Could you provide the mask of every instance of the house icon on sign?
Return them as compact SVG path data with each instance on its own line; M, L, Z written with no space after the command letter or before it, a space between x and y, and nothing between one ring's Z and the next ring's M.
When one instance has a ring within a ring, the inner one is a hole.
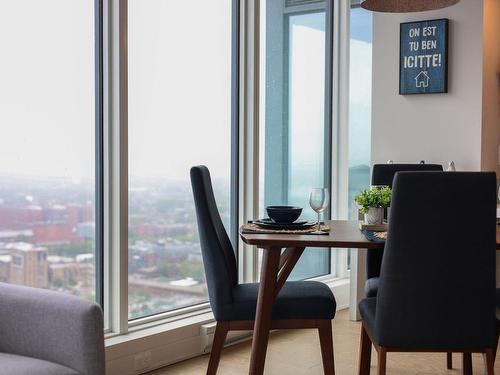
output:
M430 78L427 72L428 71L422 71L414 78L416 82L416 87L419 88L426 88L429 86L429 82Z

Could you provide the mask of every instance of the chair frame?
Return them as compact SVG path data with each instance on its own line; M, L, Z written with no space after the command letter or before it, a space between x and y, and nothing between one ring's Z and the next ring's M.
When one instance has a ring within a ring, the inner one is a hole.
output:
M326 375L335 375L332 324L332 320L328 319L282 319L280 320L272 320L270 329L317 329L319 334L324 373ZM276 277L271 277L265 278L265 273L261 274L261 284L267 285L269 288L274 289L274 293L278 294L305 248L286 248L280 255L280 248L275 251L265 251L263 255L263 264L273 263L276 267ZM245 321L221 321L217 322L209 363L207 371L207 375L215 375L217 371L222 349L228 332L234 330L254 330L255 320L247 320ZM272 305L264 302L262 308L272 308ZM254 366L264 368L264 363L256 363ZM260 304L260 300L256 303Z
M304 250L303 247L291 247L284 249L272 246L263 253L259 291L256 303L256 314L254 319L248 320L222 320L231 319L230 315L226 317L221 316L217 322L207 372L210 375L216 374L227 334L231 330L252 330L258 326L252 345L252 358L250 362L250 373L262 373L264 368L268 337L270 329L318 329L325 375L335 375L333 346L332 319L301 319L286 319L259 321L259 317L271 315L275 299L285 283ZM204 165L191 168L191 181L195 202L197 218L208 285L211 278L214 283L227 287L237 284L237 266L232 246L219 215L211 183L210 173ZM216 258L211 267L219 266L225 268L224 273L216 274L206 267L205 255ZM221 303L230 303L229 298L230 292L226 289L218 288L223 291L218 297ZM214 246L206 245L206 250L203 245L204 241L214 241ZM214 313L217 319L217 309L212 305ZM217 299L217 289L212 291ZM209 288L211 303L213 298Z
M462 364L463 362L463 375L473 375L472 364L472 357L471 353L463 353ZM493 364L496 360L496 355L498 346L498 342L500 337L500 321L497 319L496 332L496 346L494 349L494 355ZM453 365L452 352L448 351L447 354L447 369L453 369Z
M363 322L361 329L360 348L359 370L358 375L370 375L371 351L372 343L378 354L377 375L386 375L386 365L387 353L392 352L443 352L447 353L447 363L450 360L452 352L456 352L463 353L464 375L472 375L472 368L471 353L481 353L485 354L486 375L494 375L495 348L466 348L458 350L449 348L447 349L411 348L386 347L376 344L373 339L373 335Z
M298 319L285 319L283 320L273 320L271 323L271 329L317 329L319 335L324 373L326 375L335 375L334 364L333 338L332 329L332 320ZM229 331L253 330L255 321L250 320L248 321L237 321L217 322L214 338L207 371L206 375L216 375L220 359L221 354L225 341L226 337Z
M270 329L318 329L324 373L326 375L335 375L332 323L331 319L282 319L271 321ZM261 283L273 289L278 294L305 248L287 248L280 254L280 249L276 251L265 251L263 255L263 263L273 263L276 267L276 277L265 278L265 273L261 274ZM229 331L253 330L255 325L255 320L247 320L243 321L217 321L216 328L206 375L216 375L220 359L221 353L224 346L225 340ZM253 364L257 367L264 368L264 362ZM262 308L272 308L272 306L264 302ZM256 302L259 306L260 301ZM264 361L266 357L262 357Z

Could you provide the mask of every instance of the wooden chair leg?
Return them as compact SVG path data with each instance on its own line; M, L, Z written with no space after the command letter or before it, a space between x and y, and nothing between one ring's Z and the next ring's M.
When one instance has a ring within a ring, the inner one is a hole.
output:
M334 362L333 338L332 335L332 325L330 320L326 320L320 322L318 329L319 337L320 341L324 372L325 375L335 375Z
M206 375L215 375L217 372L221 354L224 344L229 328L228 324L224 322L217 322L216 328L213 342L210 357L207 371Z
M463 353L463 375L472 375L472 354L470 353Z
M498 346L498 342L500 337L500 322L498 319L496 322L496 337L495 348L494 353L495 359L496 361L496 355Z
M361 330L360 345L359 366L359 370L358 375L369 375L370 373L371 358L372 344L370 338L363 325L362 324Z
M494 370L495 354L493 349L487 349L486 352L486 365L487 375L494 375Z
M446 368L448 369L452 369L453 367L453 363L452 352L447 352L446 363L447 363Z
M386 362L387 352L385 348L381 347L380 346L378 353L378 368L377 375L386 375Z

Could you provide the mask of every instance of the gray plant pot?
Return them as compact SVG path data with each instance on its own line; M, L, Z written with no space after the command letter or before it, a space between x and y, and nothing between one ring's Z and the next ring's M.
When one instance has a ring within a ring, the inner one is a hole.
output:
M381 224L383 223L384 215L384 208L379 207L377 208L370 208L366 214L364 216L364 223L369 225L376 224Z

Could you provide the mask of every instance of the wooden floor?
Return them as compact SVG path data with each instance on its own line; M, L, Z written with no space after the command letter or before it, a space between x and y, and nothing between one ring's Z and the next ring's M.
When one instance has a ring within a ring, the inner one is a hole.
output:
M265 370L265 375L282 375L286 374L299 375L323 375L318 335L316 330L278 331L272 334L269 344ZM388 375L400 375L461 374L461 357L458 353L453 355L454 370L446 370L446 354L416 354L388 353L387 371ZM337 313L334 323L335 366L337 375L357 375L360 323L349 321L348 311L344 310ZM223 349L218 375L239 375L248 373L251 342L247 342ZM150 375L197 375L205 373L208 362L208 355L199 357L151 372ZM482 355L473 355L474 375L484 375ZM373 350L372 357L372 369L371 374L375 374L376 354ZM495 367L495 373L500 374L500 360Z

